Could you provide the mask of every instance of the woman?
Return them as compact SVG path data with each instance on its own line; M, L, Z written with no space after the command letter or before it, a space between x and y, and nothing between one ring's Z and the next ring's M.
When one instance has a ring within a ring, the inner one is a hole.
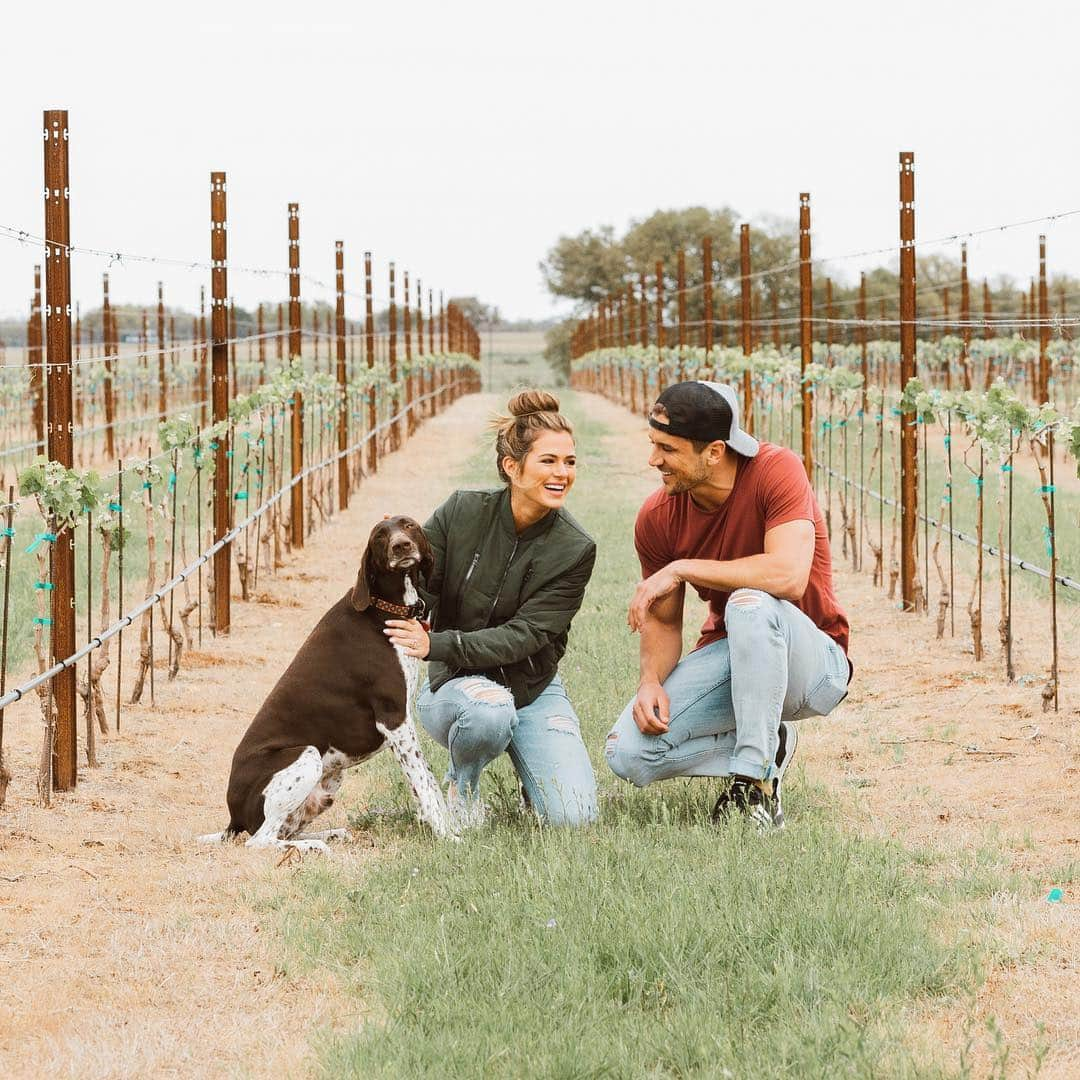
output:
M433 609L433 629L429 632L416 620L388 620L386 633L411 656L429 660L428 678L417 701L421 722L430 735L450 751L448 804L459 826L480 824L485 813L478 789L481 772L488 763L507 750L530 806L548 824L581 824L596 820L596 782L575 714L557 671L572 619L579 609L595 560L595 543L563 507L575 479L576 461L573 431L553 395L528 389L510 399L508 416L494 421L496 462L503 489L455 491L423 526L435 554L435 568L427 586Z

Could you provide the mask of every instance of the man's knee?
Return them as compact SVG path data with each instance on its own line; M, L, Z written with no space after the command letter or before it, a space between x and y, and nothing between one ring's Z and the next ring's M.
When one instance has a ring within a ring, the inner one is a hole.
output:
M604 747L605 760L614 774L640 788L647 786L653 780L653 773L650 764L642 754L639 746L633 745L631 741L621 735L617 727L608 736Z
M745 588L733 590L728 600L725 610L725 624L729 637L736 638L762 632L778 624L780 616L779 609L779 601L771 595L760 590Z

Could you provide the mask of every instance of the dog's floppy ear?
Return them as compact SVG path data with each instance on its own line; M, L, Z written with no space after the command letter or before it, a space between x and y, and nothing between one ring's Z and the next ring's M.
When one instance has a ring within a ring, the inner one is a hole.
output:
M350 601L353 608L360 612L365 611L371 604L370 588L368 575L370 543L364 553L356 583L352 591Z

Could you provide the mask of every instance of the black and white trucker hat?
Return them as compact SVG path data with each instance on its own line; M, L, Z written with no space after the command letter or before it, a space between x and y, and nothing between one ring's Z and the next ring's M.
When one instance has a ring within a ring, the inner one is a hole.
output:
M731 386L711 381L686 381L668 385L657 398L656 406L662 407L668 418L667 424L651 415L648 423L655 429L675 436L703 442L722 440L733 450L747 457L754 457L759 451L759 442L740 428L739 407L735 392Z

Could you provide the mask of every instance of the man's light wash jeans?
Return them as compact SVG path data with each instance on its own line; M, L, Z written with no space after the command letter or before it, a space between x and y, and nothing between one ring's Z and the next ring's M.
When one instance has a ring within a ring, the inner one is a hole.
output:
M640 787L668 777L738 775L753 779L770 779L774 774L780 722L829 714L846 696L850 669L843 649L794 605L757 590L740 589L733 592L724 610L727 637L692 652L679 662L663 685L670 699L670 730L661 736L641 733L633 717L631 700L607 738L605 752L609 766L619 776Z
M534 702L516 709L510 692L501 685L478 675L453 678L432 693L426 681L416 702L421 723L430 736L450 751L448 778L466 798L476 796L481 771L491 761L507 750L532 810L549 825L575 825L593 822L598 817L595 775L581 735L579 722L558 674Z

